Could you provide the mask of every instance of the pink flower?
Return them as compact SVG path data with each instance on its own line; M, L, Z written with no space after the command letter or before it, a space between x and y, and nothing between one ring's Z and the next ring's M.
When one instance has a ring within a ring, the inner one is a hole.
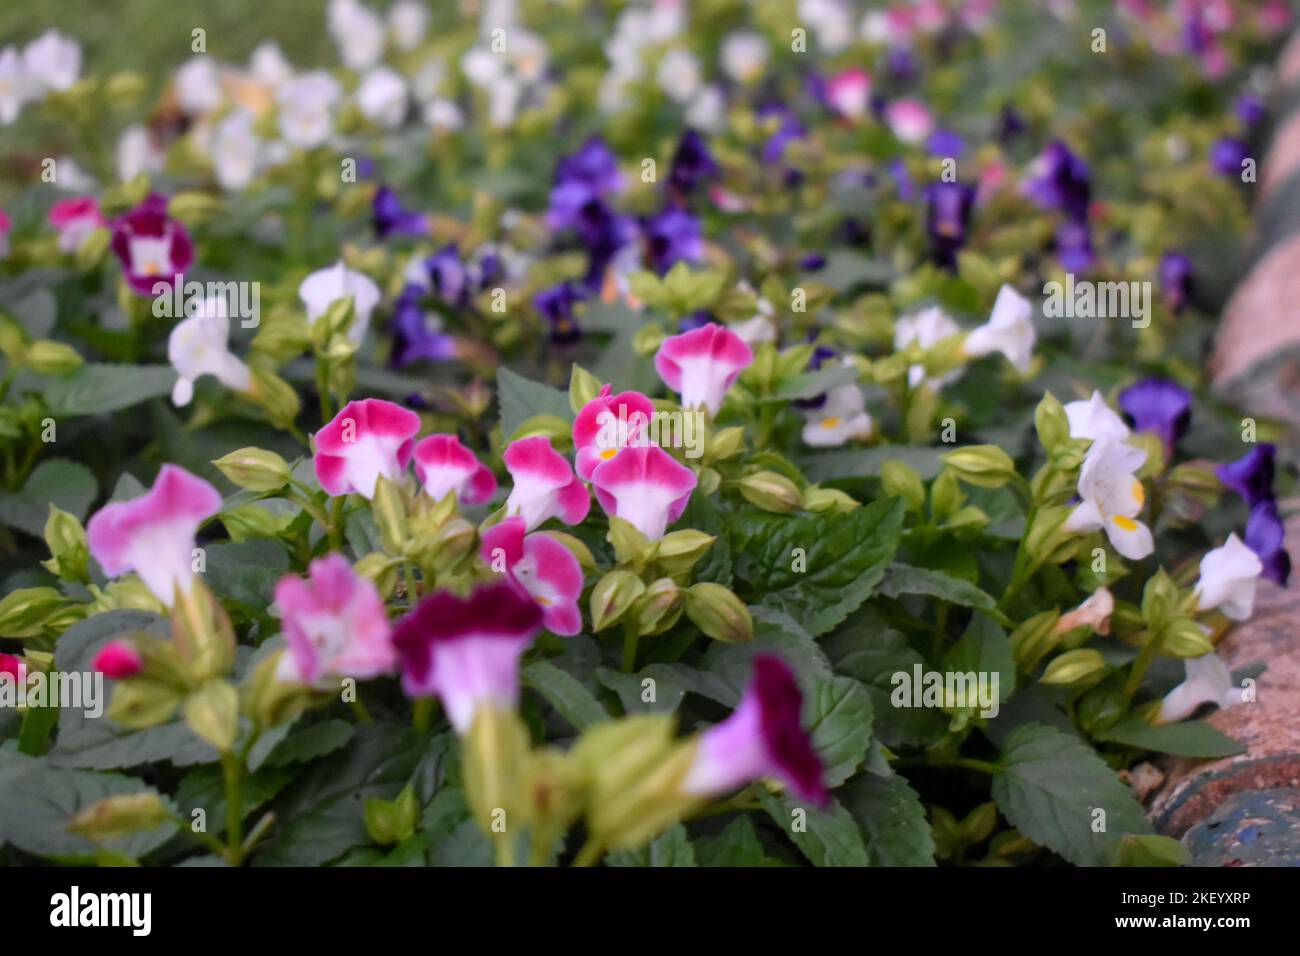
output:
M9 234L12 227L12 223L10 217L2 210L0 210L0 258L3 258L8 253L9 247Z
M693 471L678 462L658 446L629 447L596 468L591 479L598 500L608 515L626 519L651 540L661 540L668 525L677 520L687 505L697 480Z
M382 599L372 582L357 575L342 554L331 553L310 563L308 579L290 575L280 579L275 588L275 599L289 651L280 660L277 676L282 682L318 685L343 677L366 679L393 671L397 655L390 638L390 627Z
M862 119L866 115L870 105L872 82L870 75L860 68L850 68L842 71L831 77L826 83L826 99L835 111L842 116L856 120Z
M142 671L144 664L142 656L132 644L123 640L113 640L103 646L92 661L92 669L102 673L111 679L119 680L133 677Z
M158 294L163 290L156 290L159 285L169 288L194 260L194 251L190 236L182 224L167 214L167 198L154 192L132 210L114 219L111 247L121 263L125 277L132 290L143 297Z
M519 659L542 628L542 613L536 604L508 582L478 587L467 599L443 589L424 597L414 610L397 623L393 639L400 661L404 691L411 697L438 695L454 729L462 735L469 731L479 707L491 705L513 710L519 697Z
M26 684L26 667L24 661L17 656L0 653L0 677L6 675L11 678L14 685Z
M576 451L575 468L578 475L585 480L590 480L592 472L600 463L613 457L622 446L648 443L648 428L655 409L651 400L639 392L629 391L616 395L611 395L612 387L606 383L601 389L598 396L585 404L576 417L573 428L573 438Z
M61 200L53 205L48 216L49 223L59 232L58 246L61 251L74 252L80 247L86 238L98 228L107 224L94 197L83 197Z
M88 547L108 577L114 577L132 571L137 573L149 589L165 606L172 607L177 589L188 594L193 580L193 553L196 533L200 525L220 509L222 500L218 490L206 481L173 464L166 464L162 468L152 488L144 495L131 500L107 505L92 516L87 526Z
M823 807L830 799L824 782L822 764L801 724L802 695L789 668L778 656L762 654L754 657L752 679L732 716L702 733L695 759L682 784L685 793L706 796L720 795L755 779L774 778L784 783L797 797Z
M664 339L655 358L656 369L667 386L680 394L683 408L704 407L715 416L721 406L725 394L745 368L753 362L753 354L749 346L735 333L716 323L709 323L697 329Z
M497 571L499 562L504 562L504 569L508 579L524 591L542 608L542 625L557 635L570 636L580 632L582 620L578 605L584 582L582 570L577 560L569 549L543 532L526 534L524 520L515 515L482 532L480 556Z
M551 517L557 517L566 524L577 524L584 520L590 508L590 496L585 486L574 474L567 460L553 449L549 437L534 436L514 442L505 450L503 458L514 484L506 503L507 516L522 515L527 530L533 530Z
M373 497L378 478L382 476L395 481L402 475L412 456L414 435L421 429L418 414L395 404L377 398L350 402L327 424L315 433L314 470L321 486L331 497L354 493L369 499Z
M433 434L419 441L414 447L415 471L426 493L436 501L441 501L449 492L454 492L458 503L464 505L479 505L491 499L497 488L497 481L491 470L479 462L472 452L463 446L454 434Z
M933 121L927 108L919 101L912 99L899 99L888 104L885 109L885 118L893 134L904 143L916 144L925 140L933 130Z

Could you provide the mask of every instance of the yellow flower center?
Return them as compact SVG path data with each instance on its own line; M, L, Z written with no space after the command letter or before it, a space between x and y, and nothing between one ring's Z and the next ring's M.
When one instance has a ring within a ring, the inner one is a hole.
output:
M1139 481L1134 481L1132 488L1133 497L1137 500L1139 507L1143 506L1145 499L1145 493L1143 484Z
M1118 515L1113 517L1114 524L1123 530L1129 532L1134 531L1137 527L1137 522L1130 518Z
M821 427L828 430L836 428L841 424L841 419L835 416L830 416L821 420Z
M603 460L608 460L614 457L618 451L615 447L601 451L600 456Z

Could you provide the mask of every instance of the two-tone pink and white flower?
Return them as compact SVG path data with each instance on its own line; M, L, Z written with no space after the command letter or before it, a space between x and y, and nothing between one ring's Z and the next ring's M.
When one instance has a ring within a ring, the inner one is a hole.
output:
M870 109L872 85L871 76L862 68L848 68L829 78L826 84L825 96L828 103L840 116L853 120L862 120Z
M829 801L822 763L801 723L802 695L788 666L776 655L755 655L751 680L736 710L725 720L705 731L700 737L695 758L681 785L684 793L710 798L733 790L753 780L771 778L782 782L797 797L822 807Z
M292 575L282 577L275 587L275 605L282 622L287 648L275 672L282 682L321 686L339 678L370 679L393 671L398 661L383 600L373 583L357 574L341 554L331 553L311 562L307 579Z
M920 101L913 99L898 99L885 106L884 115L886 122L895 136L904 143L917 144L927 139L933 130L934 124L930 112Z
M598 502L610 517L618 517L628 521L650 540L657 541L663 537L668 526L678 519L686 507L697 482L695 473L658 446L636 446L625 448L612 458L599 464L592 473L591 480Z
M393 481L399 480L411 460L415 436L420 428L420 418L416 413L393 403L378 399L351 401L327 424L315 434L314 471L321 486L331 497L354 493L369 499L373 497L378 480L382 476Z
M483 706L511 710L517 706L520 685L519 664L521 656L543 627L542 612L537 603L515 586L505 581L476 588L466 599L444 589L429 594L394 627L393 642L399 658L404 692L411 697L438 696L455 731L463 736L471 729L475 716Z
M413 452L416 474L425 492L436 502L454 492L458 504L470 506L486 503L496 493L497 481L491 470L482 464L469 449L465 448L456 435L447 434L432 434L415 443Z
M107 505L90 518L86 528L89 549L107 576L112 577L135 571L149 589L165 606L172 607L177 591L188 595L194 579L193 556L198 528L221 508L222 496L210 483L173 464L165 464L152 487L145 495L130 500Z
M541 607L543 623L546 629L558 635L570 636L581 631L582 621L578 603L584 584L582 569L573 553L561 543L543 532L527 533L523 519L514 515L482 532L480 557L495 570L501 569L510 581L529 595Z
M88 236L97 229L105 226L108 222L102 214L94 197L88 196L61 200L53 205L48 215L48 220L58 233L58 248L64 252L76 252Z
M248 392L253 385L250 369L228 349L230 325L226 297L213 295L205 300L196 314L177 323L170 334L168 344L168 358L179 376L172 392L173 404L184 407L193 399L194 382L205 375L212 375L225 386L237 392Z
M654 406L648 397L634 390L614 395L610 384L604 384L596 397L586 403L576 416L573 428L573 437L575 449L575 470L582 479L590 480L592 473L599 464L613 458L622 447L647 444Z
M584 484L574 473L567 459L554 450L547 436L534 436L513 442L505 451L503 459L513 481L513 487L506 501L506 516L520 515L523 519L527 530L531 531L553 516L565 523L573 526L584 520L590 508L590 495Z
M753 362L753 352L740 336L719 324L709 323L699 328L666 338L662 343L655 357L655 367L665 384L680 395L682 407L689 409L703 407L713 415L717 414L727 393L742 371Z

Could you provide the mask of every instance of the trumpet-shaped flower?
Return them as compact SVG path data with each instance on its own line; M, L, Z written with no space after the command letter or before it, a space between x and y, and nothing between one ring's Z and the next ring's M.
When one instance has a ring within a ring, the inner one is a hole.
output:
M215 175L222 188L233 192L246 188L256 174L264 152L263 143L256 134L253 114L245 109L236 109L223 118L216 128L212 146L212 157Z
M1208 552L1200 562L1200 577L1195 589L1198 610L1218 609L1228 618L1238 621L1246 620L1252 613L1257 583L1263 569L1261 559L1234 533L1229 535L1225 544Z
M1270 499L1260 501L1251 508L1245 531L1245 542L1259 557L1264 567L1260 575L1284 587L1288 584L1291 568L1291 558L1284 545L1285 529L1278 512L1276 503Z
M333 110L341 95L341 87L331 75L323 71L313 71L296 77L282 84L277 93L280 130L288 146L304 149L312 149L326 143L334 133Z
M1132 433L1118 413L1109 407L1099 391L1094 390L1090 399L1070 402L1063 406L1068 419L1070 437L1090 440L1109 439L1123 443Z
M1033 310L1029 301L1011 286L1004 284L1000 289L988 321L970 332L964 344L966 354L975 357L1001 352L1022 375L1027 372L1033 357L1036 333L1032 318Z
M495 570L502 569L510 581L527 593L541 608L544 627L557 635L570 636L580 632L582 621L578 603L584 582L582 570L576 558L568 548L544 532L527 533L521 516L508 517L482 533L480 556Z
M1101 439L1094 442L1087 452L1079 477L1078 492L1082 500L1067 519L1064 526L1066 531L1087 531L1104 530L1111 543L1122 556L1133 560L1144 558L1154 550L1153 534L1146 525L1137 520L1145 501L1145 491L1135 472L1145 463L1146 454L1143 450L1109 439Z
M933 306L913 315L903 317L896 322L894 334L894 349L901 350L914 345L922 349L928 349L961 332L960 326L938 306ZM933 378L928 378L924 365L917 363L909 367L908 375L909 385L915 388L926 382L936 390L960 377L962 370L958 368Z
M573 427L576 473L585 480L591 480L592 473L599 464L614 457L621 448L648 443L649 426L654 412L654 406L650 399L639 392L629 391L613 396L610 384L604 384L597 397L587 402L577 415Z
M1275 466L1276 446L1270 443L1260 443L1251 448L1245 455L1235 461L1219 465L1216 469L1217 476L1224 485L1237 493L1251 508L1262 501L1272 500L1273 494L1273 483Z
M93 197L88 196L57 201L51 208L48 218L50 223L58 232L58 247L62 252L75 252L90 234L99 228L106 225L106 221L99 208L97 201Z
M610 459L599 464L592 473L591 480L597 499L608 515L625 519L652 541L661 539L669 525L679 518L687 505L698 480L694 473L658 446L637 446L624 449Z
M904 143L917 144L926 140L933 129L933 119L928 109L919 101L912 99L898 99L885 106L884 115L886 122L895 136Z
M497 488L497 481L491 470L479 462L472 452L463 445L454 434L432 434L416 443L413 451L416 474L426 493L435 501L440 501L449 493L454 492L458 503L464 505L479 505L491 499Z
M179 376L172 393L173 404L184 406L192 400L195 381L204 375L213 375L225 386L239 392L247 392L252 386L251 374L247 366L227 349L230 321L226 314L226 298L214 295L205 300L199 313L178 323L171 332L168 343L168 358Z
M584 520L590 508L590 494L564 457L554 450L547 436L535 436L512 442L502 457L514 484L506 503L507 516L521 515L529 532L551 517L556 517L568 525L577 524Z
M77 42L55 30L49 30L24 48L23 58L26 75L41 90L66 90L73 86L79 78L82 56L81 49Z
M1138 382L1124 389L1119 395L1119 406L1132 421L1134 430L1153 433L1160 437L1168 457L1176 443L1186 431L1190 421L1191 411L1191 394L1174 381L1152 377Z
M167 214L167 198L159 194L149 194L138 206L114 220L111 245L122 266L125 278L133 291L142 296L154 296L159 283L170 287L194 260L194 249L188 232L180 222Z
M287 650L280 661L275 675L283 682L319 686L337 678L369 679L394 670L397 660L383 600L373 583L357 574L342 554L330 553L311 562L307 579L290 574L280 579L275 588L275 604L282 621Z
M348 297L353 299L354 318L347 334L351 340L358 343L362 340L368 327L371 315L381 298L381 293L377 285L367 275L350 269L341 260L335 265L313 272L304 279L299 287L299 296L306 308L308 321L313 322L327 311L335 301Z
M1241 690L1233 685L1230 672L1222 660L1215 652L1211 651L1203 656L1184 660L1185 680L1169 692L1162 701L1157 722L1164 723L1179 721L1191 715L1203 704L1212 703L1223 710L1242 702Z
M805 413L809 417L802 431L802 439L805 444L815 447L832 447L841 445L852 439L864 439L871 436L873 428L872 419L865 409L865 401L861 390L857 384L850 383L831 389L820 406Z
M471 729L476 712L483 706L514 709L519 697L519 659L542 628L542 611L534 601L508 582L478 587L465 599L443 589L428 595L395 626L393 641L399 657L404 691L411 697L439 696L453 728L462 736Z
M378 479L381 475L395 481L400 478L412 456L414 435L421 429L418 414L395 404L377 398L350 402L314 435L316 450L313 469L321 486L331 497L355 492L368 499L373 497Z
M86 529L89 549L107 576L113 577L132 571L137 573L152 593L166 606L172 606L177 589L188 594L193 580L193 552L198 527L221 508L221 494L208 482L173 464L165 464L152 487L144 496L107 505L90 518Z
M798 797L821 807L829 801L822 764L801 724L802 695L788 666L775 655L755 655L751 680L737 708L730 717L701 734L694 760L681 785L686 793L706 797L727 793L754 779L773 778L783 783Z
M709 323L697 329L667 338L662 342L655 358L655 366L662 380L681 396L682 407L689 409L703 407L713 415L718 413L725 395L745 368L753 362L753 351L739 336L719 324Z
M327 27L338 48L344 65L353 70L362 70L377 63L383 55L386 31L382 18L357 0L330 0L327 10Z

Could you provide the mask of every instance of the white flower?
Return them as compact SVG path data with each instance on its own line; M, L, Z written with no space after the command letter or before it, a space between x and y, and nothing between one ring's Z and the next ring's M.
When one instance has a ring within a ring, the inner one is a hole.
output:
M49 30L26 47L23 55L26 74L32 83L49 90L66 90L77 82L81 64L81 50L77 42L54 30Z
M156 148L146 127L139 123L126 128L119 137L116 148L116 163L120 180L124 182L132 180L141 172L153 173L162 170L163 160L161 152Z
M494 82L489 91L488 113L490 123L497 128L506 127L512 124L516 118L524 90L518 79L511 75L506 75Z
M420 45L425 38L428 22L428 12L424 5L413 0L399 0L389 11L388 22L389 33L396 47L402 50L410 50Z
M548 61L549 51L543 40L537 35L528 31L516 28L510 32L506 53L517 77L525 83L535 83L543 78Z
M1119 414L1108 406L1099 391L1094 390L1090 399L1066 403L1063 407L1069 422L1070 437L1091 440L1106 438L1122 442L1130 436L1130 430Z
M362 340L369 323L371 314L379 302L381 295L379 288L367 275L347 269L344 262L340 261L333 266L316 271L305 278L299 286L299 296L305 305L309 323L313 322L327 311L331 304L338 300L351 296L354 304L354 317L349 333L349 339L358 343Z
M899 350L915 345L922 349L929 349L946 339L961 332L960 326L939 307L934 306L913 315L900 318L896 324L894 335L894 349ZM914 388L928 381L932 388L939 389L960 377L963 369L955 369L933 379L927 379L924 365L916 364L909 368L908 378L910 386Z
M241 109L231 113L223 119L217 127L213 138L212 155L216 177L220 185L228 191L238 191L248 186L256 172L261 151L260 142L254 131L254 120L252 114Z
M1200 565L1200 578L1195 589L1198 610L1219 609L1228 618L1238 621L1248 620L1252 612L1258 578L1263 569L1261 559L1232 532L1224 545L1208 552L1202 559Z
M341 94L339 84L325 71L313 71L297 77L282 85L277 94L280 129L285 139L290 145L305 149L310 149L325 144L334 132L332 111Z
M723 69L732 79L744 83L757 79L763 71L767 63L769 55L768 41L762 35L748 31L740 31L728 35L722 42L719 54L719 59Z
M0 50L0 125L9 125L16 120L24 104L32 97L32 85L24 66L22 58L14 47L10 46Z
M56 165L58 172L58 180L55 185L60 191L77 194L90 193L98 191L98 184L94 176L88 173L74 158L66 154L56 158Z
M718 132L724 124L726 113L726 100L722 91L718 86L710 84L702 88L691 101L684 114L686 122L690 125L706 132Z
M1078 493L1082 501L1067 518L1063 528L1068 531L1087 531L1104 530L1111 543L1120 554L1132 560L1138 560L1151 554L1154 549L1152 533L1146 525L1136 520L1144 505L1145 491L1135 472L1146 462L1146 451L1111 439L1099 439L1089 448L1080 472Z
M229 324L225 297L211 296L205 300L197 314L178 323L171 332L168 343L168 357L179 376L172 393L174 405L185 406L192 400L195 381L203 375L213 375L224 385L236 391L247 391L253 382L248 367L228 350Z
M419 103L427 103L439 97L442 86L446 76L446 64L441 58L433 57L422 64L416 72L411 82L413 96Z
M667 53L661 60L657 74L657 82L668 97L678 103L685 103L693 97L701 85L701 72L699 63L695 56L688 51L680 48L675 48Z
M1164 723L1182 720L1195 712L1203 704L1211 702L1223 710L1242 702L1241 690L1233 685L1231 675L1224 662L1212 651L1200 657L1184 660L1185 680L1166 695L1162 702L1157 722Z
M405 116L407 104L407 86L400 74L390 68L382 66L367 73L362 80L356 95L358 105L364 116L381 127L392 129L400 126Z
M184 112L190 115L198 115L214 111L222 103L222 91L218 71L214 60L204 53L192 57L176 71L174 80L178 104Z
M1011 286L1004 283L1000 290L988 321L970 332L964 346L965 353L975 358L996 352L1001 352L1022 375L1027 372L1033 357L1036 333L1032 318L1033 309L1029 301Z
M260 43L250 56L249 69L254 80L274 90L292 78L293 71L278 44L273 40L267 40Z
M839 446L851 439L864 439L870 437L872 430L872 421L865 409L864 397L859 387L854 382L833 388L827 395L825 403L819 408L808 413L809 419L802 431L802 438L805 444L815 447L828 447Z
M461 71L469 82L476 86L487 87L505 74L507 65L504 56L482 46L477 46L465 52L460 61Z
M385 27L381 18L356 0L330 0L327 10L327 23L329 31L339 49L341 59L349 69L360 71L376 64L383 54L385 38Z
M853 11L850 5L840 0L801 0L796 7L800 21L810 24L815 31L820 49L825 53L832 54L840 52L849 46L853 39Z
M461 129L464 121L463 114L459 106L454 101L443 98L436 98L429 101L425 106L423 112L423 117L426 124L436 131L443 132L454 132Z

